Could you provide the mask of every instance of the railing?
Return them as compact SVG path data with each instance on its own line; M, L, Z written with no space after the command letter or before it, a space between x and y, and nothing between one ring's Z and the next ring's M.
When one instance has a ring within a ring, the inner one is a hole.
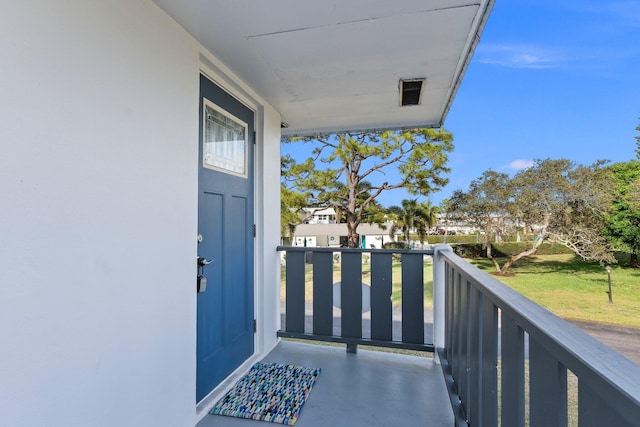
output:
M579 426L640 426L640 366L554 315L452 253L449 247L443 245L435 247L434 264L434 321L435 325L434 341L440 359L456 417L456 426L524 426L527 418L531 426L568 426L568 410L567 371L571 371L578 378L577 413ZM527 371L529 379L527 388L525 378ZM499 370L502 378L498 383Z
M433 255L433 251L415 250L376 250L315 247L277 247L278 251L284 251L286 266L286 315L283 329L278 332L279 336L284 337L345 343L349 352L355 352L359 344L374 346L434 351L433 343L425 342L424 271L424 256ZM391 297L393 282L393 257L399 257L401 264L401 319L394 319ZM363 255L371 257L365 261L370 264L370 288L363 286ZM305 276L307 265L312 269L312 289L309 296L305 294L306 281ZM370 311L367 315L367 334L363 334L363 311L369 312L368 307L363 307L363 290L371 296L364 295L365 304L370 303ZM340 264L340 285L334 279L334 255ZM394 337L394 324L401 322L401 337ZM333 315L339 295L340 306L338 317ZM339 294L334 299L334 289L337 285Z

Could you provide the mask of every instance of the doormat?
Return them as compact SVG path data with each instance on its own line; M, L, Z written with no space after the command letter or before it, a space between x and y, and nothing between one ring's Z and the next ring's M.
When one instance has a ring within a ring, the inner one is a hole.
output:
M294 425L305 401L322 369L311 368L275 363L256 363L244 377L240 379L228 393L216 403L210 413L216 415L221 415L290 425Z

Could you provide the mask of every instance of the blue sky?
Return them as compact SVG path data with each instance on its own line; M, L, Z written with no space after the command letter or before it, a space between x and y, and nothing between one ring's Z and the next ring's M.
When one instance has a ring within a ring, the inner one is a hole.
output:
M581 164L589 164L601 158L616 162L635 159L637 127L640 123L640 0L605 1L543 0L497 0L480 42L445 122L445 128L453 134L455 148L450 157L449 185L429 198L436 205L457 189L466 190L470 182L489 169L512 174L529 165L534 159L553 158L567 158ZM385 206L399 203L401 199L411 197L399 190L382 196L378 200Z
M589 164L599 159L607 159L616 162L635 158L637 127L640 123L640 1L498 0L445 123L445 128L454 134L455 149L450 158L450 184L441 192L432 197L433 203L438 203L456 189L466 190L470 182L489 169L512 174L529 164L533 159L552 158L567 158L581 164Z

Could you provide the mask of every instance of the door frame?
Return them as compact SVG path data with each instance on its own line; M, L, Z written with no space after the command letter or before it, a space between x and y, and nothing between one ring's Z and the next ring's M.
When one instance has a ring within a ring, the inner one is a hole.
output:
M254 266L253 285L254 298L253 307L254 318L258 325L253 337L254 343L254 353L228 377L206 396L196 403L197 420L204 417L224 393L260 358L263 351L261 325L263 317L262 303L264 302L264 294L258 285L258 277L264 277L264 268L258 260L263 254L264 241L259 231L265 217L259 213L264 205L264 196L259 184L263 175L263 168L262 163L264 158L262 141L264 117L263 108L256 98L236 83L211 62L201 54L199 71L197 75L198 83L201 74L253 112L255 136L253 170L253 208L254 222L258 229L254 238L253 261ZM195 299L198 295L194 291L194 309L196 309ZM197 253L197 242L194 238L194 248ZM196 349L196 340L194 335L194 357ZM195 290L195 276L193 286ZM196 160L195 165L200 166ZM199 145L198 140L195 147ZM198 149L196 155L200 154Z

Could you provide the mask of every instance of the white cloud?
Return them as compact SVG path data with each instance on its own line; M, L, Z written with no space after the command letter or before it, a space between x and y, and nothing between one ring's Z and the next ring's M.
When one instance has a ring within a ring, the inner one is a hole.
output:
M488 64L492 64L512 68L543 69L557 67L561 61L561 57L556 53L535 47L531 46L517 45L490 45L488 46L480 46L477 53L479 62Z
M533 160L519 159L511 162L508 166L508 168L518 171L532 167L534 164Z

